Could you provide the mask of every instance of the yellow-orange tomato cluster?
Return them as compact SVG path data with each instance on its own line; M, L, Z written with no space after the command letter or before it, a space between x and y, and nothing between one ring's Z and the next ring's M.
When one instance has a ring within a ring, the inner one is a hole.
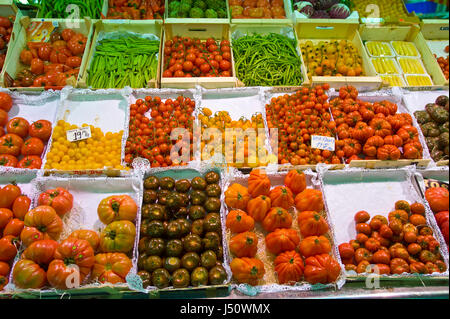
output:
M347 40L333 41L320 41L315 44L311 41L306 41L301 44L301 49L304 61L307 66L308 72L308 77L315 76L363 76L364 74L362 58L358 50L353 43Z
M72 170L89 169L101 169L105 168L126 169L121 164L121 148L123 131L116 133L103 133L101 129L90 126L92 137L88 139L75 142L68 141L66 135L66 131L79 128L77 126L60 120L54 129L52 139L51 151L47 154L46 169ZM82 127L87 127L87 124L83 124Z

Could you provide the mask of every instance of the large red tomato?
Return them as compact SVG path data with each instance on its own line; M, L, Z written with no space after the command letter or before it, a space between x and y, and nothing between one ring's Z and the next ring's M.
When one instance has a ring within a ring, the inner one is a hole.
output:
M45 142L50 138L52 130L52 123L46 120L40 120L31 124L30 128L29 129L29 134L31 137L35 137L40 139Z
M27 137L28 135L29 126L29 122L25 119L21 117L18 117L11 119L7 124L6 128L8 133L11 134L15 134L23 138Z
M4 261L6 262L10 261L16 256L17 252L17 246L16 248L17 242L17 238L11 235L7 235L0 239L0 261Z
M96 255L92 273L92 277L99 280L102 284L108 282L113 284L118 283L124 283L127 281L125 279L132 267L132 262L125 254L121 253L106 253Z
M449 209L449 191L446 189L442 187L437 187L433 188L429 188L427 191L426 189L425 197L434 213L437 213L443 211L448 211Z
M34 227L41 232L46 234L53 239L57 239L61 232L62 232L63 226L61 218L57 215L55 210L49 206L39 206L34 209L28 212L25 216L24 220L25 226L30 227Z
M8 94L4 92L0 92L0 109L3 109L4 111L9 112L13 105L13 103L12 98Z
M114 221L125 220L134 221L136 218L138 208L134 200L130 196L126 195L121 195L119 196L111 196L104 199L99 204L97 212L98 212L99 218L103 223L108 225Z
M38 289L44 287L47 281L46 278L46 273L38 264L33 261L25 259L21 259L15 266L13 270L13 281L16 286L23 289Z
M40 265L47 265L54 259L54 255L58 244L55 240L42 240L34 242L24 250L23 254L23 258L31 260Z
M310 189L305 189L304 191L298 194L295 198L295 206L299 212L308 211L314 211L319 212L323 210L324 206L322 195L322 193L320 190Z
M47 280L52 286L58 289L64 289L75 288L82 283L85 278L90 272L95 262L94 252L88 241L74 238L69 238L59 244L54 255L54 259L49 265L47 273ZM72 281L67 277L74 276L74 280ZM75 281L78 276L79 282ZM70 287L71 283L75 286ZM79 267L72 267L75 265Z
M46 233L40 232L37 228L33 227L29 227L25 226L20 235L20 239L23 245L26 247L30 245L34 242L36 242L42 240L47 240L52 238Z
M63 188L59 187L57 188L48 190L40 195L38 201L38 205L44 205L51 206L55 210L57 214L61 217L72 209L73 205L73 197L71 193Z
M339 263L332 257L327 254L322 254L307 258L305 261L305 268L304 273L306 281L313 284L321 283L324 284L334 282L339 277L341 270Z

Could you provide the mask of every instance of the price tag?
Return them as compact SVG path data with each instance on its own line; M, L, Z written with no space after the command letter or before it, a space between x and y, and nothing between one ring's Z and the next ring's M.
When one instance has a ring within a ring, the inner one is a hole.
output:
M83 140L90 138L92 136L90 127L89 126L87 127L80 128L78 129L70 130L66 132L67 140L70 142L75 142Z
M322 150L335 151L335 139L331 137L324 136L312 135L311 138L311 148L321 149Z
M440 187L444 188L449 189L449 184L445 182L432 179L424 179L424 182L426 189L432 188L436 188Z

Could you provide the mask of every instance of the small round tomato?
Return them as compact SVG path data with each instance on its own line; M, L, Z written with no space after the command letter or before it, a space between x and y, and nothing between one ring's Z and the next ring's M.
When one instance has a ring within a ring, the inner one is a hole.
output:
M373 255L371 252L364 248L360 248L356 250L355 255L355 259L358 264L362 261L365 260L369 262L369 263L372 261Z
M32 137L24 142L21 149L21 154L24 156L31 156L29 155L41 156L44 150L45 145L44 144L39 138Z
M19 162L17 166L18 168L35 169L40 169L42 165L42 160L39 156L29 155L31 156L26 156Z
M220 69L224 71L227 71L231 69L231 64L230 62L226 60L222 60L221 62L220 60Z
M365 222L369 221L370 217L369 213L365 211L360 211L356 213L354 218L356 223L367 223Z
M1 155L0 156L0 166L9 167L17 167L18 161L16 157L11 155L5 154Z
M15 134L21 137L22 138L24 138L28 136L29 128L29 122L25 119L21 117L17 117L12 119L7 123L7 124L6 128L8 133L11 134Z
M368 236L370 236L372 231L370 225L366 223L358 223L356 226L356 230L358 233L362 233Z
M374 253L372 260L375 263L380 264L384 264L389 265L390 263L391 257L389 252L384 250L378 250L378 251Z
M19 136L15 134L7 134L0 138L0 154L7 154L11 155L16 156L20 155L21 148L23 144L23 139Z
M35 137L40 139L45 142L48 141L51 135L52 131L52 123L46 120L38 120L30 125L29 130L29 134L31 137Z

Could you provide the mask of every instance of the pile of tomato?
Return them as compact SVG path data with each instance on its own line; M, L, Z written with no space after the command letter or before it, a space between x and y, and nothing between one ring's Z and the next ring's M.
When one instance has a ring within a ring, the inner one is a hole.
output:
M131 254L135 243L136 229L134 222L137 215L138 208L135 201L129 195L118 195L110 196L101 200L97 208L99 220L107 226L99 233L93 230L83 229L75 230L66 237L61 238L64 228L62 219L71 212L74 205L74 196L66 189L61 187L46 190L39 195L36 208L30 209L31 201L27 196L21 195L22 191L18 186L11 184L0 189L0 291L8 284L8 275L12 272L12 279L15 286L21 289L41 289L45 287L52 287L58 289L78 288L78 286L70 287L68 277L73 276L80 279L78 284L82 284L85 278L90 276L91 280L103 283L126 283L125 277L132 268L132 262L128 254ZM11 270L12 262L21 249L23 249L20 258Z
M178 96L175 100L167 99L164 103L160 97L154 97L148 96L143 99L139 99L134 103L130 107L129 137L126 143L125 154L125 162L130 165L136 157L144 158L150 161L152 167L166 167L187 164L182 162L172 161L172 158L177 158L182 155L186 149L190 150L189 161L192 157L193 153L193 126L195 118L193 114L196 106L194 101L188 97ZM171 140L171 134L173 130L178 128L185 129L189 132L190 138L189 146L187 141L178 141L183 138L179 135L178 140ZM179 149L173 148L176 143L180 147Z
M418 129L414 126L412 117L407 113L397 113L398 105L387 100L372 103L363 101L358 98L358 91L353 86L346 86L339 89L339 96L331 101L330 104L332 115L337 127L336 131L339 138L336 142L336 155L340 158L346 158L348 162L361 159L375 160L421 159L423 154L423 148L420 142Z
M15 20L15 16L4 17L0 16L0 72L3 68L9 43L10 42L11 34L13 29L13 25Z
M18 73L12 84L13 87L32 87L65 86L69 78L73 77L77 78L80 68L87 41L87 36L69 29L65 29L60 32L58 31L53 32L49 42L28 42L27 47L22 50L20 54L20 61L24 67L22 71Z
M423 274L442 273L446 271L447 267L440 253L440 245L433 235L433 231L427 224L425 213L425 207L420 203L414 203L410 205L407 201L401 200L395 203L395 210L389 213L388 218L381 215L377 215L370 218L369 212L363 211L356 213L355 218L357 237L348 243L344 243L339 246L340 255L346 270L361 273L376 272L387 275L392 274L415 273Z
M164 68L163 77L169 78L174 77L230 77L233 75L232 64L232 56L230 44L229 40L223 40L219 43L213 38L208 38L205 42L198 39L193 39L189 37L182 37L176 36L171 40L165 41L164 56Z
M311 135L318 135L335 137L336 127L336 123L332 120L329 108L328 97L325 92L329 89L329 84L325 84L312 88L305 87L293 94L280 96L272 99L270 103L266 105L266 112L268 125L269 129L278 129L278 159L280 164L286 164L299 165L323 163L332 164L337 164L341 163L339 157L329 150L311 149Z
M46 120L39 120L30 124L27 120L21 117L16 117L9 120L8 113L13 105L13 101L9 95L0 91L0 166L19 168L36 169L40 169L42 164L42 157L46 145L51 135L52 129L52 123Z

